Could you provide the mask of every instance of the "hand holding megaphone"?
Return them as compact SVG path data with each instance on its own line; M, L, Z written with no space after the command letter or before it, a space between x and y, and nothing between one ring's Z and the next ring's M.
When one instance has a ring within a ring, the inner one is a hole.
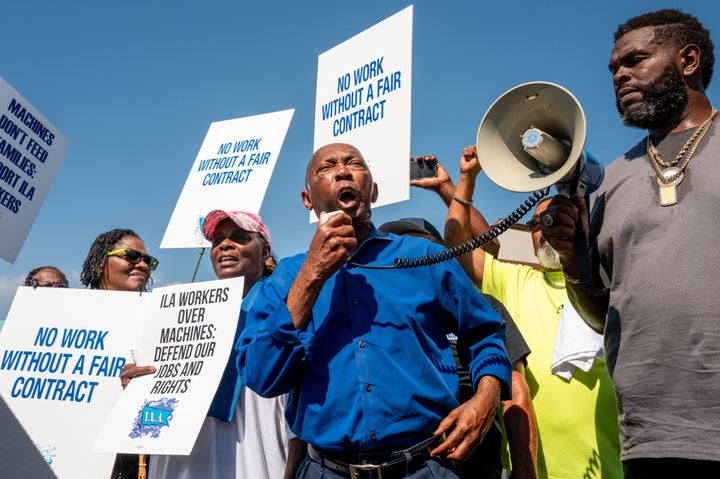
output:
M572 278L579 278L577 260L586 261L586 258L576 258L578 235L583 241L587 242L588 220L588 212L585 199L577 194L570 198L563 195L557 195L550 201L540 217L540 225L543 238L558 252L566 275ZM576 231L580 226L583 231Z

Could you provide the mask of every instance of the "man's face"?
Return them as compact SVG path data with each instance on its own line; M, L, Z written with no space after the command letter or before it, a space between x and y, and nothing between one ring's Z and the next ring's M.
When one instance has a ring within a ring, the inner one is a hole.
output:
M663 126L672 120L682 109L688 100L685 81L680 72L676 59L678 52L677 48L655 42L653 27L646 27L629 32L618 39L613 49L609 67L613 75L613 80L616 97L616 106L625 125L645 129L651 129Z
M542 235L540 224L542 216L549 203L549 200L545 200L537 206L530 223L531 235L535 254L538 260L541 270L546 271L558 271L562 270L562 266L559 255L545 239Z
M309 163L306 177L307 189L302 192L303 202L307 209L312 209L319 216L320 212L330 212L338 210L342 210L353 218L353 224L362 224L369 223L371 215L371 205L377 198L377 186L373 181L371 173L365 161L359 151L353 146L346 144L331 144L323 147L316 151Z

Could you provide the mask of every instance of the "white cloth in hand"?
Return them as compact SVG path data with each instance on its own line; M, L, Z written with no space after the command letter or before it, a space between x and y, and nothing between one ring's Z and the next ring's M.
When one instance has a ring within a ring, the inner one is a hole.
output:
M603 357L603 336L597 333L588 326L574 309L569 301L564 306L561 312L551 364L551 372L567 380L571 379L576 369L579 368L583 371L589 371L596 357Z

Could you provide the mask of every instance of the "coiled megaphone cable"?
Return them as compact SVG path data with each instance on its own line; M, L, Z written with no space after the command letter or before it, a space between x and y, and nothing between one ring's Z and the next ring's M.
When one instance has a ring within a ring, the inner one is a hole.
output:
M447 261L468 253L490 242L515 224L538 204L540 200L549 194L550 188L549 187L534 192L517 208L509 215L480 236L472 238L464 243L440 252L424 256L408 258L396 258L393 265L365 265L352 262L349 262L350 265L368 269L396 269L426 266Z

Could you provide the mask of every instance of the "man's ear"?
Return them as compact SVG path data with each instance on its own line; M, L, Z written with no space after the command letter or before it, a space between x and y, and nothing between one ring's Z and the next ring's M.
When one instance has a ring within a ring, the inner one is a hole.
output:
M679 51L678 56L678 62L680 70L684 77L688 78L700 72L700 64L701 52L698 46L694 44L688 44Z
M375 203L377 201L378 193L378 187L377 183L373 183L373 189L371 197L371 203Z
M304 206L305 206L307 210L312 211L313 208L311 198L310 200L310 195L309 190L306 189L301 191L301 198Z

